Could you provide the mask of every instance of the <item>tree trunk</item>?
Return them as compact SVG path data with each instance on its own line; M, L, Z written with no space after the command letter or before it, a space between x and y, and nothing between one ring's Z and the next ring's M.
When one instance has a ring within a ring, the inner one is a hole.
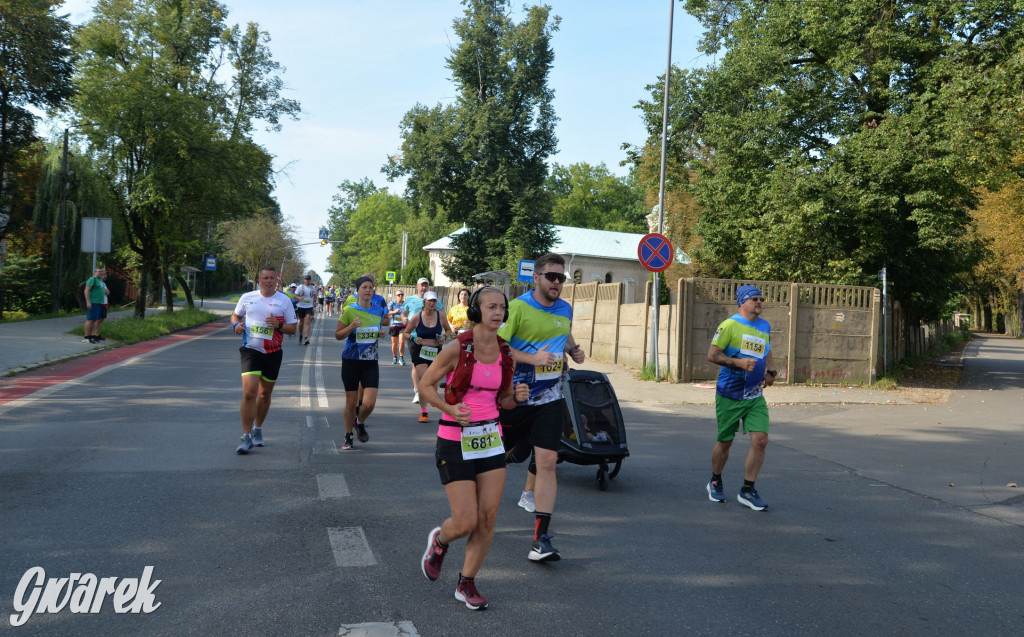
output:
M188 283L187 279L179 273L174 276L181 286L186 298L186 304L189 309L194 309L194 304L193 293Z

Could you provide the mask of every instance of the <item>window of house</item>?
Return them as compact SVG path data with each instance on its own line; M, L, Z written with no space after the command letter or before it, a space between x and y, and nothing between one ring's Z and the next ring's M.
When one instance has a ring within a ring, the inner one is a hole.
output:
M612 281L612 274L613 273L609 272L605 274L605 283L611 283Z

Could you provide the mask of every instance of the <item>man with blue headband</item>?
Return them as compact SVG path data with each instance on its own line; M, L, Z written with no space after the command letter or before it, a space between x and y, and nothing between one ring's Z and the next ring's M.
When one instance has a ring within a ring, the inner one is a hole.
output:
M769 428L769 415L762 388L773 385L777 373L774 368L770 342L770 324L760 317L765 297L755 285L742 285L736 292L738 312L720 324L712 341L707 360L721 367L716 385L716 415L718 427L717 441L712 453L712 477L706 488L710 501L727 502L722 483L722 473L729 456L729 452L741 422L745 433L750 433L751 445L744 462L744 484L737 497L740 503L756 511L763 511L768 505L759 495L754 485L764 460Z

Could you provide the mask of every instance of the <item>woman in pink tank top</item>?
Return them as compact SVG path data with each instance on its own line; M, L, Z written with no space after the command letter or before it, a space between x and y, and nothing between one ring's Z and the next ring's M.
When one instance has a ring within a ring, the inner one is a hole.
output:
M450 504L451 516L428 534L428 543L421 565L424 575L431 581L437 580L450 542L468 535L465 556L454 597L473 610L486 609L487 601L476 589L474 579L484 560L493 538L495 523L505 480L505 458L498 419L499 407L510 409L529 398L529 386L522 383L512 386L511 377L503 387L502 352L497 330L507 317L507 300L501 291L490 286L476 291L470 300L467 316L472 323L472 344L473 368L468 388L458 404L450 404L437 393L438 382L457 367L464 345L457 340L446 345L427 370L419 384L421 400L433 405L442 411L435 451L436 465Z

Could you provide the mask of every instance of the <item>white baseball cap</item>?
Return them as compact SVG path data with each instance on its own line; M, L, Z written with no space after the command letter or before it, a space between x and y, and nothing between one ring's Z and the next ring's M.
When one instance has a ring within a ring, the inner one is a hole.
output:
M435 300L435 302L438 298L436 292L432 291L427 291L424 295L423 297L424 301L429 300Z
M425 277L421 277L417 282L417 285L423 283L425 283L429 285L430 283L429 279Z

